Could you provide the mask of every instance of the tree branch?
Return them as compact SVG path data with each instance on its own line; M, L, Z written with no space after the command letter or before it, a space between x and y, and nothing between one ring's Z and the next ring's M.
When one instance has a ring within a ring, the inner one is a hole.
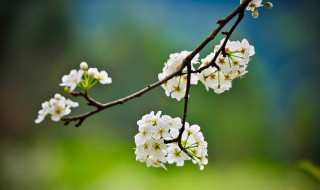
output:
M187 116L188 107L189 93L191 85L190 86L191 78L191 71L192 71L191 67L191 63L190 62L187 66L187 81L186 90L184 98L184 106L182 122L182 126L179 132L178 139L178 145L180 148L182 150L188 154L184 147L182 145L182 135L185 129L186 118Z
M96 101L91 98L86 94L77 94L73 96L83 96L87 100L88 104L96 107L97 109L93 111L80 115L72 117L68 117L61 119L64 123L66 125L73 121L78 121L76 127L80 126L84 121L86 119L90 116L103 110L111 107L117 105L122 104L132 99L139 97L144 94L156 87L161 85L167 81L174 77L182 74L183 69L187 66L188 70L187 75L187 81L189 80L186 91L184 108L183 121L183 130L181 130L177 139L173 139L165 142L179 142L181 145L181 137L184 130L184 124L186 119L189 88L191 75L192 72L200 72L205 69L205 66L195 71L191 71L191 61L208 43L212 41L225 25L231 21L236 15L239 15L237 20L228 33L226 33L227 37L217 53L216 52L217 57L222 51L224 52L226 42L230 37L232 33L237 26L243 18L245 8L247 7L251 0L244 0L241 4L226 17L217 21L218 25L208 37L196 47L196 49L191 52L183 61L179 69L175 72L165 78L146 87L139 91L120 99L116 100L103 104ZM215 58L211 62L207 67L212 66L219 68L215 63ZM190 65L190 69L188 68Z
M233 32L238 25L240 23L244 16L244 9L240 11L239 11L237 20L236 21L233 25L228 32L223 32L221 33L226 35L226 37L223 42L223 43L216 53L215 53L214 57L211 61L210 64L206 65L207 66L202 67L195 71L192 72L194 73L199 73L208 68L212 66L212 67L216 67L219 71L220 70L219 66L215 63L217 58L221 52L225 58L226 54L225 49L225 47Z
M87 104L90 106L95 106L97 108L102 108L103 106L104 105L99 102L93 99L89 96L87 92L83 93L84 92L77 92L73 91L75 92L71 92L70 95L76 97L81 96L85 98L87 100Z

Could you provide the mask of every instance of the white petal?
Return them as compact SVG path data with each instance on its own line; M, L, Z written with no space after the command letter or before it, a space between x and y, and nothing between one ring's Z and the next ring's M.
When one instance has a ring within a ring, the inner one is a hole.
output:
M61 117L57 115L52 115L52 118L51 116L52 121L56 121L55 122L59 121Z
M42 122L45 118L45 117L39 115L37 119L35 121L36 124L38 124Z

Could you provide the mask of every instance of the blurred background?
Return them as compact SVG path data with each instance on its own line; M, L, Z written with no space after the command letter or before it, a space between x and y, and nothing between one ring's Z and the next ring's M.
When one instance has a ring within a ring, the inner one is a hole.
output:
M259 9L260 17L254 20L248 12L234 34L232 40L248 39L255 48L256 53L249 67L249 72L243 79L234 81L232 89L220 95L205 90L204 86L200 84L191 88L187 122L200 125L209 146L209 163L202 172L197 166L187 162L185 167L168 166L168 171L157 168L148 168L142 163L135 161L133 136L138 132L136 121L149 112L161 110L172 117L181 117L184 103L166 97L161 87L123 105L111 108L89 118L78 128L47 120L39 125L33 124L42 103L58 93L67 96L59 85L62 76L72 69L77 69L80 62L85 61L91 66L107 71L114 81L111 85L103 86L96 85L90 94L103 103L120 98L139 90L155 81L170 53L194 49L216 26L216 21L227 15L239 4L239 0L226 1L220 0L168 0L106 1L94 0L62 1L33 1L1 0L0 5L1 74L0 177L0 189L13 190L71 190L156 189L279 190L320 190L319 93L319 65L318 52L319 19L316 15L320 2L311 0L273 1L273 10ZM90 110L82 99L72 99L81 103L80 107L73 110L72 114L79 114ZM213 46L219 42L223 36L221 35L200 54L202 58L211 51Z

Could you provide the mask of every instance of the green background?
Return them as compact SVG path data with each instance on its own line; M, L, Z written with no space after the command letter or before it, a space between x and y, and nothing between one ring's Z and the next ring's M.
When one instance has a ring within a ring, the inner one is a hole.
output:
M255 48L256 54L249 66L249 72L243 79L234 81L231 90L219 95L205 89L201 84L192 87L187 122L200 126L208 143L209 163L203 171L191 163L186 163L184 167L168 166L168 171L157 168L148 168L142 163L135 161L133 136L138 132L136 121L149 112L159 110L173 117L182 117L183 103L166 97L161 87L157 88L138 98L119 106L113 107L89 118L78 128L47 120L39 125L33 124L42 103L57 93L67 96L59 85L63 75L78 67L80 62L85 61L91 66L107 71L113 80L112 84L104 86L97 85L90 92L93 97L102 102L108 102L130 94L156 81L157 77L170 53L194 49L216 26L216 21L230 13L239 4L239 0L227 1L168 1L143 0L137 1L65 1L61 0L35 2L7 0L0 1L1 17L1 73L0 182L0 189L52 190L175 189L257 190L320 190L320 165L319 120L319 72L318 49L319 20L316 13L320 3L316 1L295 1L285 2L273 1L274 7L271 11L261 7L259 19L253 19L248 11L231 40L248 39ZM73 109L72 114L79 114L90 110L82 99L72 99L80 102L80 108ZM201 54L202 59L223 36L219 35Z

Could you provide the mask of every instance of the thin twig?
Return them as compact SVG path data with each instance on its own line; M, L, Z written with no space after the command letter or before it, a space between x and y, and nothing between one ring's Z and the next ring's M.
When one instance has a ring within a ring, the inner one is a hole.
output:
M198 69L199 70L192 71L192 73L199 73L208 68L212 66L212 67L216 67L219 71L220 69L215 62L216 62L217 57L222 53L224 57L226 56L225 47L233 32L238 25L240 23L244 16L244 10L242 10L238 13L238 17L236 21L228 32L224 32L222 33L226 35L226 37L223 42L223 43L216 53L215 53L214 57L209 64L205 66Z
M76 97L80 96L84 97L87 101L87 104L90 106L95 106L97 108L102 108L103 106L104 105L90 97L87 92L83 93L84 92L76 92L74 91L70 93L70 95Z
M184 147L182 145L182 135L185 130L185 125L187 116L189 97L189 93L191 85L190 86L191 78L191 64L190 62L187 66L187 82L185 94L184 99L184 105L182 121L182 126L179 132L178 139L178 145L180 148L182 150L188 154Z

